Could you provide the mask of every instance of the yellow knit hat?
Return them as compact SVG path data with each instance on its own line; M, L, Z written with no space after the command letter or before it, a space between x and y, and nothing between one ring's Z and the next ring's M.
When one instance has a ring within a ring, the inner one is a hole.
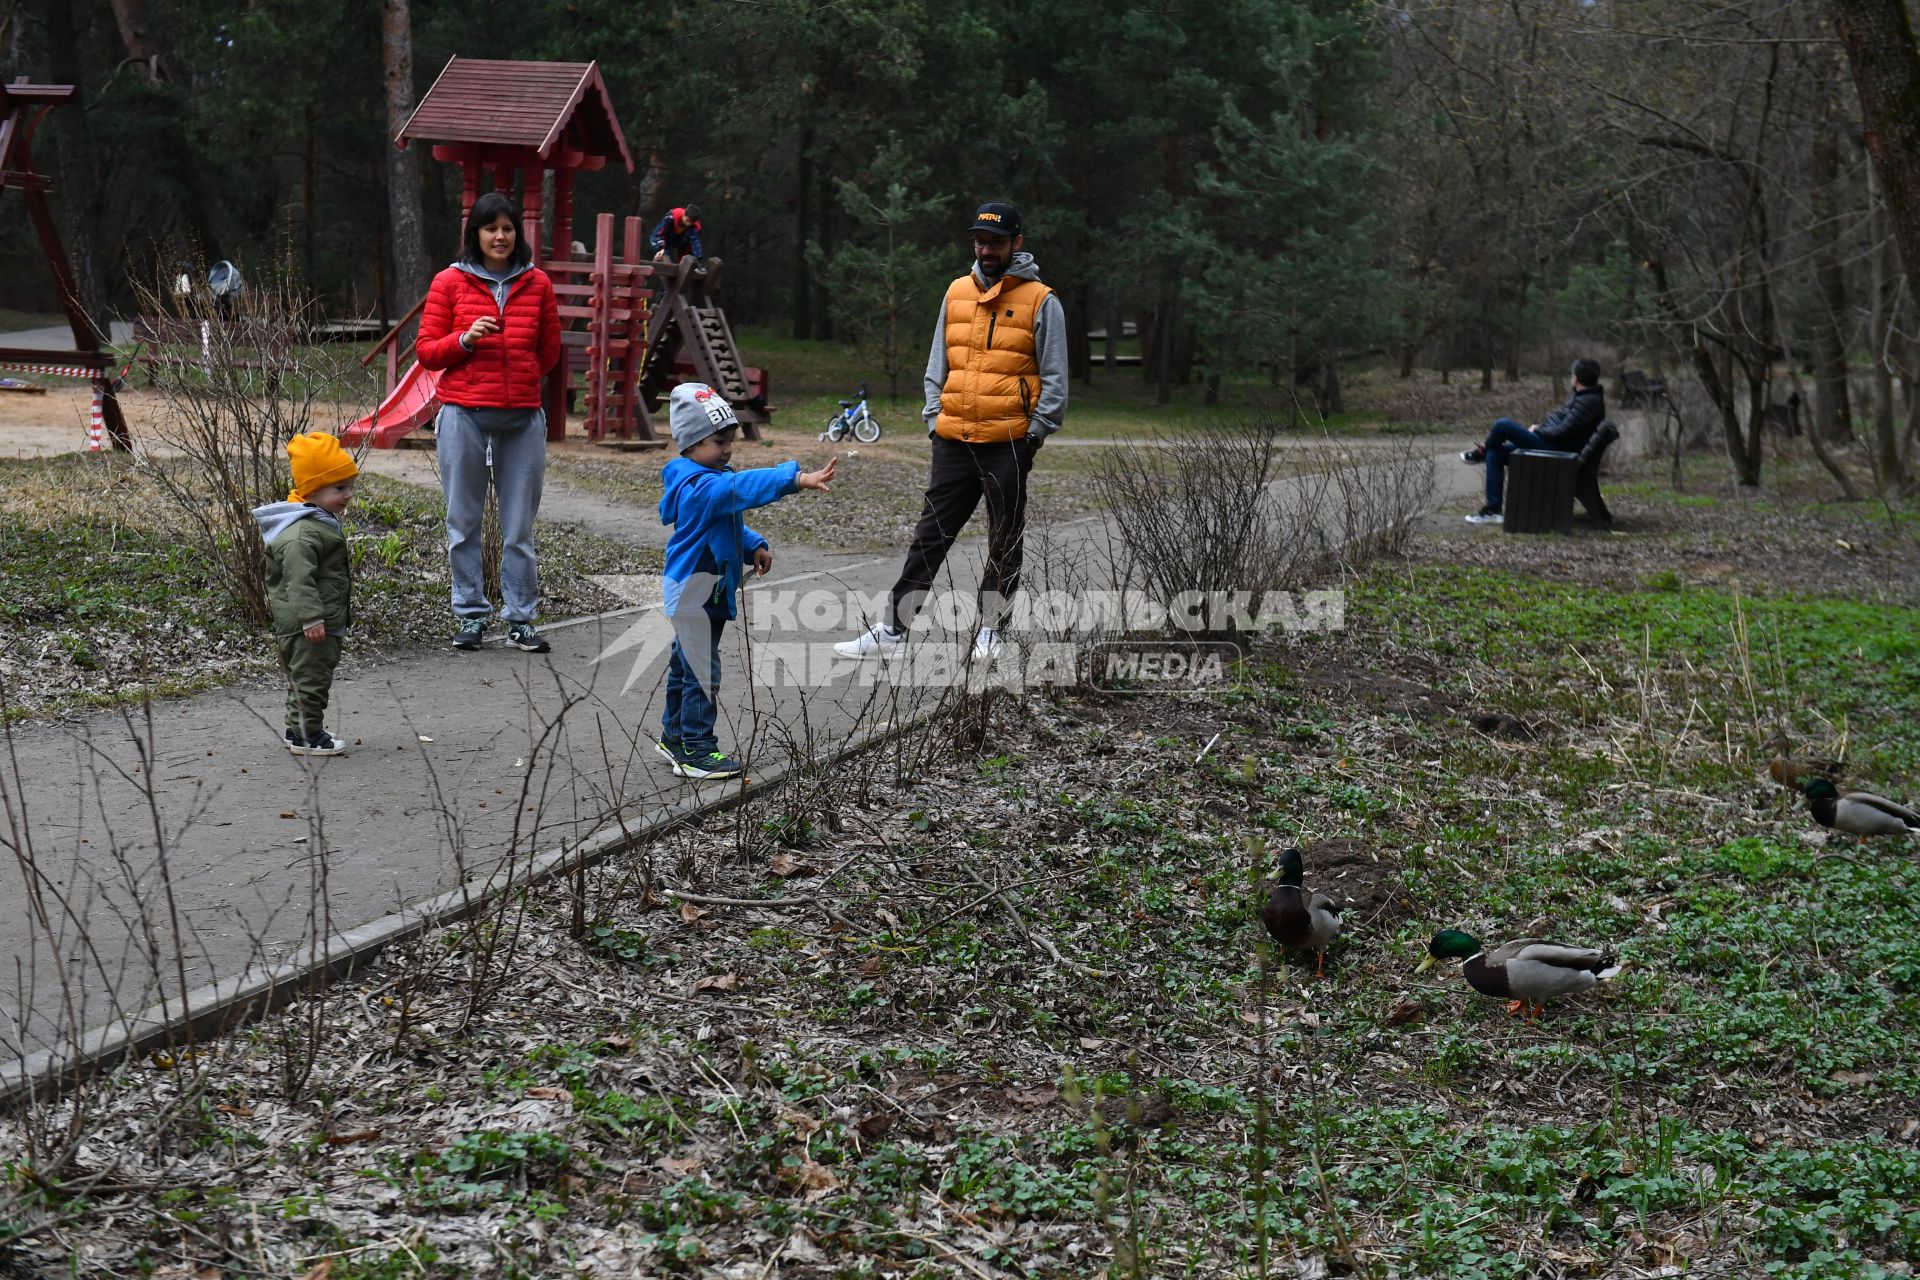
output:
M302 502L319 489L352 478L358 474L358 466L333 435L323 432L312 432L292 437L286 446L292 466L293 488L287 501Z

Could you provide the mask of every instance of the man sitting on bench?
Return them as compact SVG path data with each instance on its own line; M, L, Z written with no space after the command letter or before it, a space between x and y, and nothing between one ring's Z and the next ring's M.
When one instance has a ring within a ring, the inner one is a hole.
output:
M1579 453L1606 416L1600 366L1596 361L1582 356L1572 366L1572 394L1566 404L1550 413L1541 423L1528 427L1506 418L1495 421L1484 445L1461 453L1462 460L1470 464L1484 464L1486 475L1486 500L1478 512L1465 518L1471 523L1501 523L1505 468L1510 455L1517 450L1544 450Z

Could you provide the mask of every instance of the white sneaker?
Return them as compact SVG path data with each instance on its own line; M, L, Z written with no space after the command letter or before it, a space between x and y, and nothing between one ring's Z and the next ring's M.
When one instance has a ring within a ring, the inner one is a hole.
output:
M976 662L990 664L999 657L1003 648L1003 644L995 629L982 627L977 634L973 648L973 657Z
M333 756L345 753L348 744L323 729L312 735L303 742L295 740L293 730L288 730L286 744L290 754L298 756Z
M833 650L840 656L859 659L873 657L890 658L900 652L905 646L906 638L904 633L893 631L883 623L876 623L853 640L836 643Z

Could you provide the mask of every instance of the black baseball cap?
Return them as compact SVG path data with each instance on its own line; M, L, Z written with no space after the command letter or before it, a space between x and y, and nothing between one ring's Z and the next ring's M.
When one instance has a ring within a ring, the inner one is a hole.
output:
M1009 202L989 201L978 208L970 232L984 232L1010 237L1022 235L1022 224L1019 210Z

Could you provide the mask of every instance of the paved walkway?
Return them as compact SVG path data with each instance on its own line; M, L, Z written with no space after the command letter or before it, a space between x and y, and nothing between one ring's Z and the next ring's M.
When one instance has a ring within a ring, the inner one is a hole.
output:
M360 669L337 685L330 726L353 746L344 757L296 760L279 747L283 692L276 686L247 686L94 714L79 723L30 727L0 738L0 847L18 846L39 870L42 892L0 896L0 948L15 958L15 992L0 998L0 1058L46 1046L74 1022L90 1028L157 1002L159 995L235 974L254 959L280 959L317 930L344 930L455 886L463 874L483 874L509 852L540 852L586 835L616 811L640 815L691 785L672 776L653 750L665 666L663 625L654 606L552 625L553 653L538 657L498 647L471 654L432 650ZM783 677L771 685L746 678L749 647L761 674L810 645L818 652L857 630L853 620L813 617L796 600L802 590L880 598L898 571L900 555L837 555L785 547L776 577L751 583L745 601L751 647L733 630L724 644L722 743L765 765L793 750L818 750L931 702L935 691L874 684L875 664L814 688ZM1030 589L1102 587L1111 532L1098 516L1029 535ZM1470 497L1479 487L1479 470L1437 462L1436 502ZM980 540L959 544L944 579L969 594L978 580ZM650 597L658 582L624 584L632 598ZM324 844L325 908L315 904Z

